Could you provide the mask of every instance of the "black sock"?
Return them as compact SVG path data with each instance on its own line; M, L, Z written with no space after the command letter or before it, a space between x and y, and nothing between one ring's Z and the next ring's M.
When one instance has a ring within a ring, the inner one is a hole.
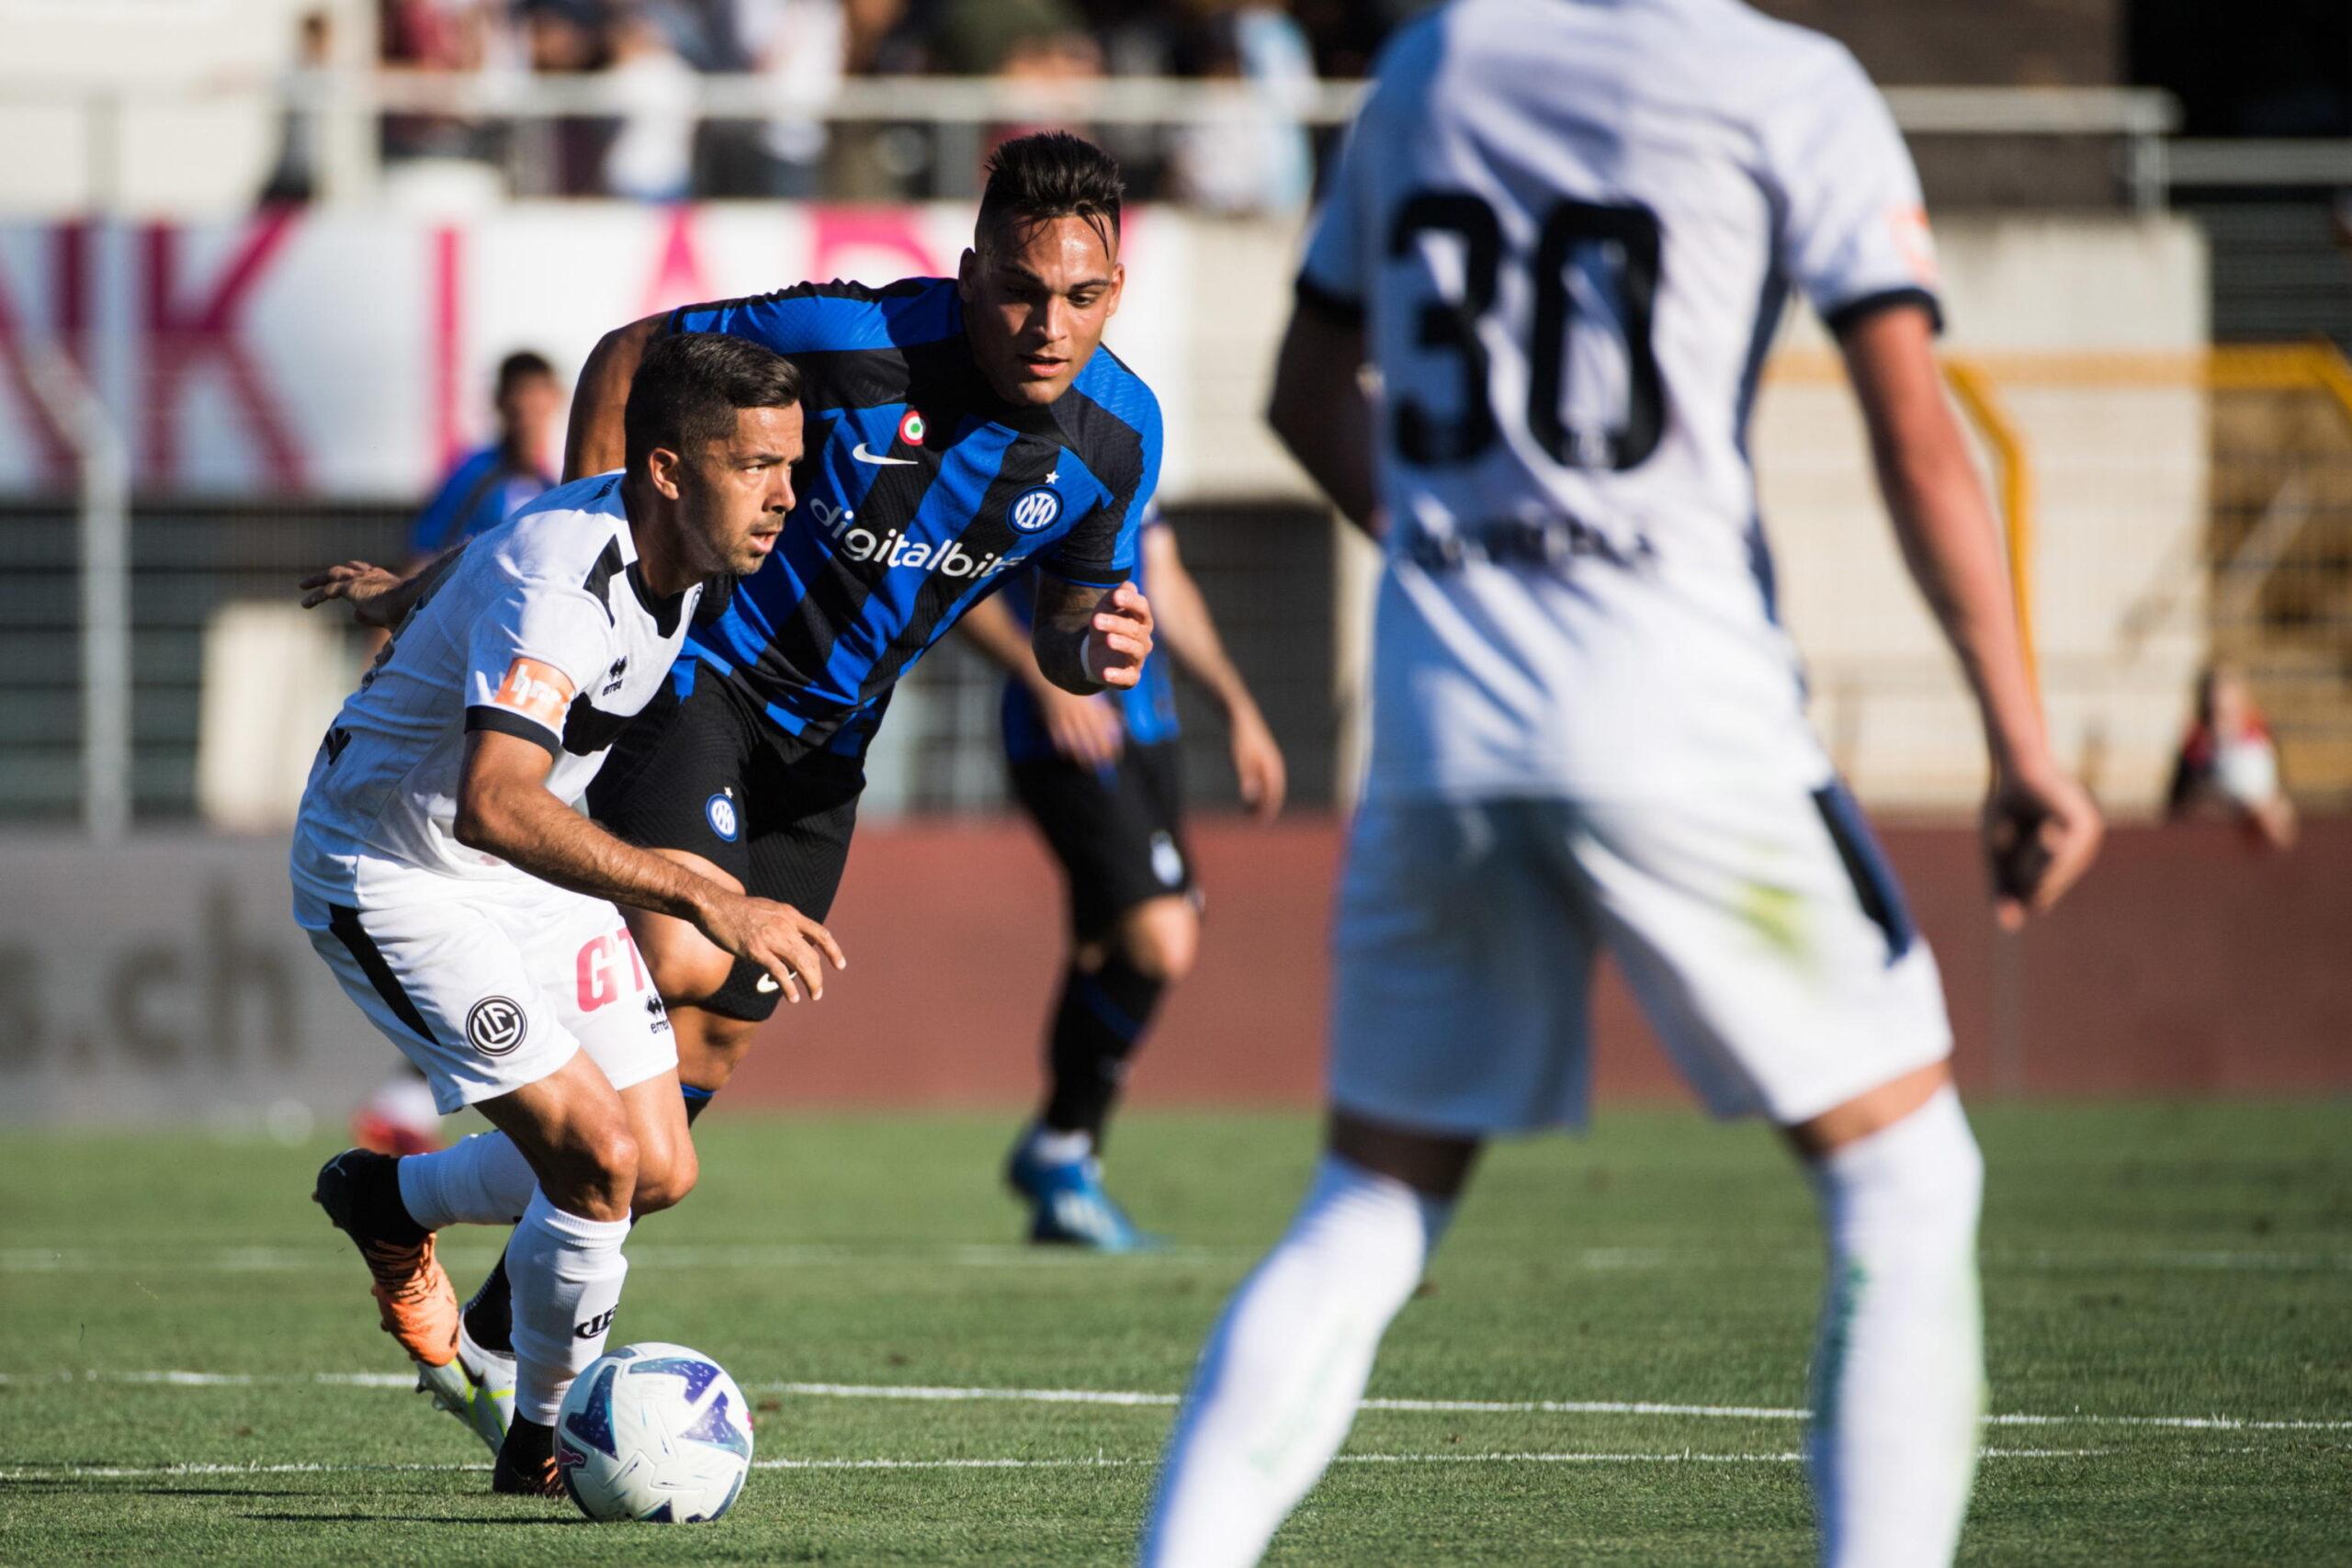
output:
M1048 1051L1050 1091L1041 1120L1049 1130L1087 1132L1101 1148L1108 1117L1125 1078L1128 1061L1147 1029L1165 987L1164 982L1136 968L1123 954L1114 950L1099 970L1089 973L1073 964L1068 969L1054 1020Z
M513 1355L511 1288L505 1258L503 1252L497 1263L463 1310L467 1335L481 1348L509 1356ZM691 1126L717 1091L681 1085L686 1120Z
M353 1185L354 1217L369 1237L406 1246L420 1244L432 1234L414 1220L402 1201L397 1172L398 1159L363 1161Z
M463 1311L466 1333L480 1348L506 1356L513 1356L511 1288L504 1252Z

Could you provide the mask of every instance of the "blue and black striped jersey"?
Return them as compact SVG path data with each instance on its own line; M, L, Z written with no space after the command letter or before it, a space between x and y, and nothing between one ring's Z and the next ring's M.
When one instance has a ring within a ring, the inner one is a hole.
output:
M976 602L1030 567L1082 583L1115 586L1136 569L1137 528L1158 481L1161 450L1160 412L1150 389L1106 348L1096 351L1061 398L1045 408L1010 404L994 395L970 355L955 280L914 277L879 288L838 281L673 311L669 331L725 333L759 342L791 359L803 374L808 453L796 481L799 499L769 560L737 585L723 612L695 629L684 655L741 685L785 732L840 751L863 750L898 679Z

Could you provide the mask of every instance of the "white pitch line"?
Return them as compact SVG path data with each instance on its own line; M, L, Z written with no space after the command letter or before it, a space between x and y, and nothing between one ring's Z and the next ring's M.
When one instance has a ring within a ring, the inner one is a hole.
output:
M828 1244L647 1244L631 1247L631 1259L643 1268L782 1269L834 1267L1092 1268L1252 1261L1259 1254L1251 1248L1172 1247L1110 1261L1073 1250L1047 1250L1023 1245L972 1243L867 1247ZM336 1271L350 1266L344 1247L323 1244L313 1247L230 1246L183 1253L25 1247L0 1247L0 1274L153 1272L297 1273ZM2093 1253L1992 1248L1981 1256L1986 1269L2052 1272L2151 1270L2273 1273L2352 1271L2352 1252L2229 1249L2173 1249L2138 1253ZM1684 1269L1818 1268L1817 1250L1590 1247L1546 1255L1547 1263L1599 1273Z
M56 1479L160 1479L237 1475L394 1473L485 1473L492 1468L488 1464L345 1463L183 1463L149 1467L87 1465L23 1465L0 1467L0 1483ZM1495 1463L1587 1464L1634 1463L1785 1464L1801 1462L1805 1456L1794 1451L1754 1453L1569 1450L1547 1451L1357 1453L1337 1455L1334 1464ZM883 1458L818 1459L781 1458L753 1461L752 1469L795 1471L945 1471L1135 1468L1158 1463L1156 1457L1094 1456L1060 1458L966 1457L925 1460ZM2104 1456L2109 1450L1987 1449L1980 1450L1980 1458L2042 1460Z
M935 1403L1024 1403L1126 1407L1173 1407L1182 1402L1178 1393L1136 1391L940 1385L876 1385L810 1382L771 1382L749 1385L749 1392L802 1397ZM1648 1416L1730 1420L1803 1421L1811 1414L1802 1407L1719 1405L1644 1401L1495 1400L1393 1398L1363 1400L1363 1410L1403 1413ZM0 1386L78 1382L192 1388L322 1385L413 1390L413 1373L348 1371L278 1375L186 1371L61 1371L47 1374L0 1373ZM2057 1414L1995 1413L1983 1418L1991 1427L2059 1427L2097 1426L2189 1430L2293 1431L2352 1431L2352 1419L2245 1417L2222 1415L2188 1416L2105 1415L2077 1412Z

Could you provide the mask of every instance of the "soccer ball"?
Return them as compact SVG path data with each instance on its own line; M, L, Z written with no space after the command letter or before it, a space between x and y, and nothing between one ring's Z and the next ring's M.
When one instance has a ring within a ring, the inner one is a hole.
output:
M574 1503L593 1520L678 1523L717 1519L728 1512L741 1492L753 1456L750 1414L739 1386L713 1359L678 1345L650 1341L613 1350L594 1363L572 1383L556 1422L556 1460Z

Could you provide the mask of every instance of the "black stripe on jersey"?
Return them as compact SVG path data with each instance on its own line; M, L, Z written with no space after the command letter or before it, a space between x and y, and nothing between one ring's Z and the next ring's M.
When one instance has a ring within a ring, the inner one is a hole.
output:
M905 394L910 377L908 352L895 348L863 348L847 350L796 351L787 357L805 378L804 409L813 417L833 407L868 407L899 401Z
M505 709L488 705L477 705L467 707L464 727L466 732L489 731L509 735L540 747L552 758L560 753L559 739L543 725Z
M1922 288L1904 287L1873 293L1840 305L1824 319L1834 335L1842 335L1863 321L1885 310L1905 306L1919 306L1927 310L1932 333L1939 335L1945 327L1939 302L1934 294Z
M1343 325L1359 325L1365 320L1366 309L1363 301L1339 294L1302 275L1295 279L1295 291L1298 305Z
M805 687L822 676L840 630L854 623L875 585L846 555L828 551L824 570L777 626L752 674L754 691ZM892 528L903 533L922 505L940 470L934 463L882 468L855 508L855 523L881 538ZM933 427L955 432L956 413L940 419Z
M617 539L608 539L583 581L583 587L605 610L610 623L617 625L617 617L611 606L609 596L609 584L612 577L623 570L623 563Z
M361 924L358 910L348 906L330 905L329 930L355 957L370 983L401 1022L427 1043L438 1042L373 940Z
M633 716L611 714L598 708L583 695L576 699L568 710L561 742L563 750L576 756L592 756L608 748L627 728Z
M1003 555L1017 547L1023 536L1009 521L1012 503L1022 492L1043 484L1062 459L1061 448L1048 444L1016 440L1007 450L970 521L956 542L974 559ZM975 589L975 582L933 572L916 594L908 621L889 645L878 654L859 683L861 704L891 686L904 668L928 646L935 630L956 603ZM1068 402L1073 393L1058 400Z

